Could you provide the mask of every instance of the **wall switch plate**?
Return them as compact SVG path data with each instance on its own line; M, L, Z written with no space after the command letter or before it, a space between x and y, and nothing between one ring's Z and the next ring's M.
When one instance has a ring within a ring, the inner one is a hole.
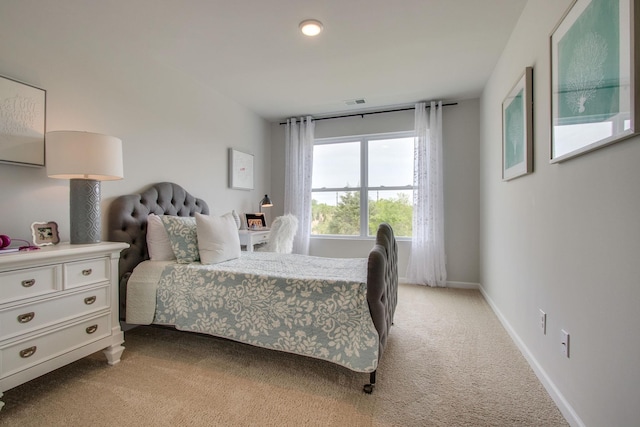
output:
M568 332L564 330L561 330L561 339L562 351L564 355L568 358L570 357L570 336Z
M546 335L546 313L541 309L539 309L539 317L540 327L543 334L544 335Z

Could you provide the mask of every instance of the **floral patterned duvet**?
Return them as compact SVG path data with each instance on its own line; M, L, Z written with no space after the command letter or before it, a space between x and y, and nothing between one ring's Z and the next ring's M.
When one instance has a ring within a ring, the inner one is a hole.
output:
M257 252L243 252L239 259L213 265L191 264L170 264L163 269L156 291L156 306L154 323L172 325L181 330L210 334L257 346L321 359L335 363L357 372L371 372L377 369L379 340L370 315L366 295L367 259L339 259Z

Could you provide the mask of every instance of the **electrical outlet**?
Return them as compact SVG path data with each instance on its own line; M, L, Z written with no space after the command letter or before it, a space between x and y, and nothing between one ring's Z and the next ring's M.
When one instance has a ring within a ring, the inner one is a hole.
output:
M564 330L561 330L561 338L562 352L568 359L570 356L570 336L568 332Z
M544 335L546 335L546 313L541 309L539 309L539 315L540 327L543 334Z

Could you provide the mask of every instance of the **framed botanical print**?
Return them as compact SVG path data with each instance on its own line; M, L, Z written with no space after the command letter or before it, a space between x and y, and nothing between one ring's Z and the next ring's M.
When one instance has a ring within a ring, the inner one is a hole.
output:
M533 139L532 122L533 112L532 89L533 71L532 67L527 67L524 73L505 98L502 104L503 131L502 140L503 144L502 149L503 164L502 177L505 181L513 179L532 172L533 168Z
M635 26L640 12L638 8L640 0L575 0L551 36L551 110L552 116L550 162L555 163L592 151L637 134L638 118L638 67L638 56L636 52L639 38Z

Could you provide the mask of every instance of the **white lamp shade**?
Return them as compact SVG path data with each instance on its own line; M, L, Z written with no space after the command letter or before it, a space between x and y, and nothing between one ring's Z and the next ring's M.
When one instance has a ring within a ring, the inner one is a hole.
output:
M52 178L65 179L86 179L102 181L123 179L122 142L119 138L95 133L76 131L54 131L46 133L46 166L48 176Z

